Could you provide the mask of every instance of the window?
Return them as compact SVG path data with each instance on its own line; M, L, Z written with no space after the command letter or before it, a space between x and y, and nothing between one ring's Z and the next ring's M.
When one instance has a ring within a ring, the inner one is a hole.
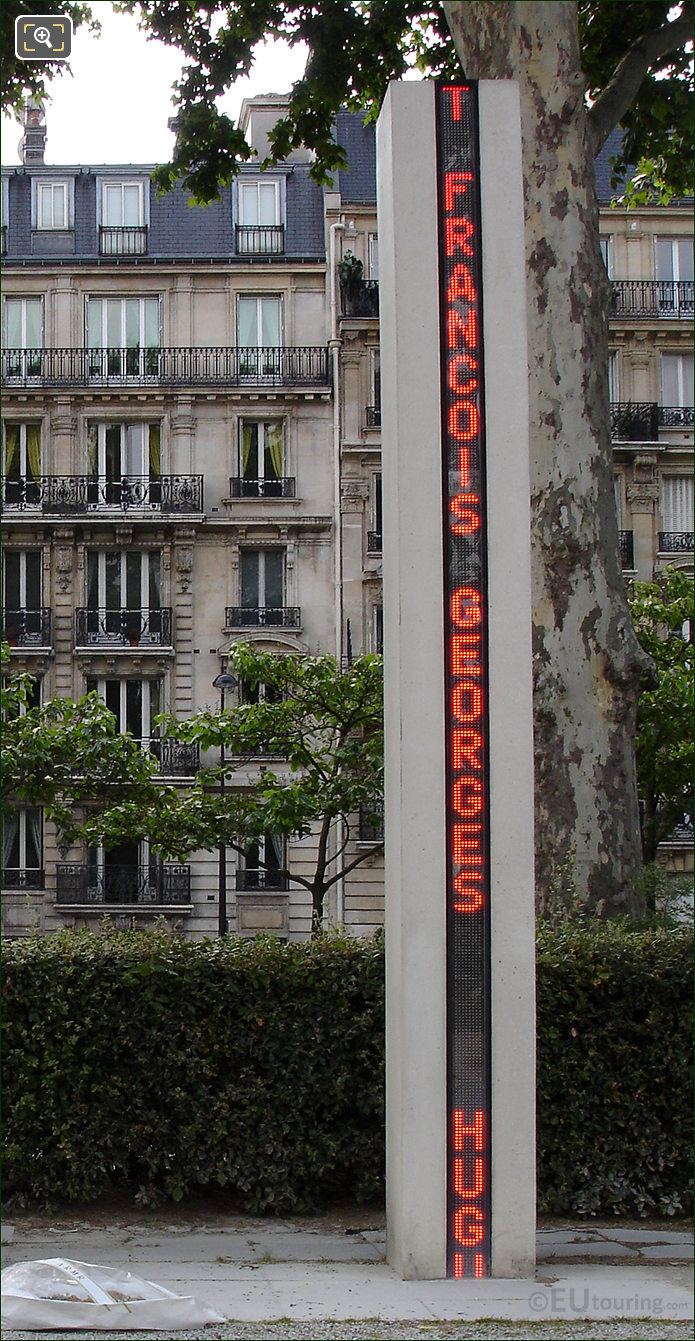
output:
M608 278L612 278L613 236L601 236L599 239L600 248L603 261Z
M691 238L670 238L656 237L655 242L655 257L656 279L662 281L693 281L694 274L693 267L693 244Z
M2 246L2 254L4 255L7 250L7 230L9 219L9 181L7 177L2 177L0 184L0 219Z
M372 404L380 414L381 404L380 362L380 350L376 349L372 351L371 360L371 380Z
M619 398L618 365L618 355L616 351L609 353L608 364L608 378L609 402L617 402Z
M295 482L284 479L284 458L283 423L279 420L266 421L250 420L240 420L240 458L239 465L240 495L244 497L272 497L289 496L288 485Z
M20 705L18 714L8 706L4 714L7 719L17 715L24 716L27 712L41 707L42 694L41 687L42 683L41 678L31 676L27 677L25 701ZM3 686L6 690L10 688L14 677L6 674L3 678Z
M693 479L691 475L667 475L662 477L660 488L661 495L660 504L663 532L671 534L692 534L695 523L693 519Z
M283 205L283 183L276 179L253 179L239 182L237 189L238 213L238 224L236 229L237 251L242 254L281 254L284 250Z
M161 600L161 557L159 551L87 551L87 604L82 628L78 632L78 642L82 644L124 642L139 646L149 643L161 644L164 634L170 637L169 621L162 619Z
M372 653L383 654L383 607L374 605L372 619Z
M367 551L373 553L381 553L383 533L382 482L382 477L380 472L372 474L370 507L371 517L371 528L368 532L367 539Z
M239 872L238 887L244 890L282 890L287 888L287 878L285 874L285 860L284 841L282 836L268 832L247 844L244 853L244 866Z
M90 422L88 426L87 455L87 501L89 507L119 507L157 509L161 508L161 446L160 427L159 423L115 424Z
M8 377L31 377L40 375L42 363L40 351L43 345L43 301L41 297L5 298L5 345Z
M693 354L662 354L661 359L661 406L678 407L692 407L694 402L693 363Z
M3 555L3 613L4 637L13 646L49 646L49 630L41 606L42 574L42 554L40 550L6 550Z
M44 881L42 866L42 813L39 807L18 807L6 806L3 818L3 886L8 889L17 888L42 888Z
M623 494L622 475L619 473L614 473L614 491L618 528L622 529L623 511Z
M100 224L105 227L116 228L127 228L144 226L146 222L146 210L145 183L141 181L104 181L100 182L101 194L101 205Z
M88 678L86 684L87 692L97 692L113 715L121 733L129 733L137 740L146 741L156 734L154 719L161 710L161 682L156 679L104 679Z
M281 623L282 609L284 605L284 576L285 556L284 551L277 549L269 550L242 550L240 554L241 568L241 609L250 610L265 609L266 615L274 613L278 615L277 623Z
M90 350L89 371L91 377L136 377L140 379L159 376L160 301L158 296L149 297L109 298L91 297L87 299L87 344Z
M39 424L5 422L3 428L4 443L3 456L4 502L7 507L24 507L41 505L41 433Z
M368 266L369 278L378 282L379 276L378 249L378 238L377 234L373 233L368 235Z
M72 183L65 180L60 181L32 178L32 226L39 231L51 230L65 230L72 227Z
M282 345L282 300L280 296L252 297L240 296L238 300L237 315L238 343L243 352L240 356L240 375L255 378L261 378L280 375L280 358L275 352Z

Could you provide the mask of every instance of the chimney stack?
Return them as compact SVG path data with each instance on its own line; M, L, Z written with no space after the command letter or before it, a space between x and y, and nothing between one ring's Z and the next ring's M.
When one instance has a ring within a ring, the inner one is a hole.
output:
M43 164L46 139L46 123L44 110L41 102L33 98L27 98L22 113L23 135L19 145L20 158L24 164Z

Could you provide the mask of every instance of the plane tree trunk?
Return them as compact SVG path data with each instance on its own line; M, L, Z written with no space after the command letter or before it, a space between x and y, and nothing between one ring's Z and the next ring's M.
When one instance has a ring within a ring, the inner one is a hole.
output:
M483 3L443 3L465 76L472 79L514 79L520 84L522 123L528 292L537 890L540 910L571 885L586 906L603 915L641 911L641 897L634 887L641 860L634 749L636 705L651 664L636 641L629 615L620 565L609 424L607 321L609 286L600 255L591 130L586 112L575 2L503 3L487 0Z

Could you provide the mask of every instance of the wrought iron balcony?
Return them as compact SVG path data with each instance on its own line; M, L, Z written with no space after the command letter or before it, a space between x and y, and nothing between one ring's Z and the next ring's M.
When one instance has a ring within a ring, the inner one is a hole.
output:
M128 609L124 608L112 609L92 607L84 608L75 609L75 642L78 647L99 647L110 648L126 646L136 647L140 649L168 647L172 646L172 612L170 607Z
M694 533L692 532L659 532L658 541L658 549L660 553L693 553L695 542Z
M245 477L231 477L230 482L230 497L235 498L295 498L295 477L265 478L254 479Z
M653 280L613 280L611 284L612 290L611 317L625 317L631 319L667 318L692 319L694 312L694 300L695 286L693 281Z
M244 627L273 627L298 628L301 624L301 612L299 607L279 607L258 606L254 607L227 607L225 613L225 627L229 628Z
M359 841L381 843L384 839L384 809L383 800L368 807L360 807L359 816Z
M99 226L99 255L115 255L119 256L142 255L147 253L148 231L147 226Z
M341 283L342 315L351 318L379 318L379 286L377 280L361 278L352 280L348 286Z
M366 406L366 418L365 422L367 427L381 427L381 406Z
M382 533L379 531L368 531L367 536L367 553L380 554L382 551Z
M198 348L128 347L49 349L5 349L2 356L2 380L6 385L57 388L82 386L107 387L140 384L173 387L186 385L232 387L260 384L266 386L330 386L331 381L327 347L266 347L202 347Z
M51 648L51 611L48 607L34 610L25 609L19 610L4 609L2 613L3 639L12 646L27 648Z
M156 759L158 772L165 777L192 777L198 772L200 765L200 751L198 745L171 739L150 738L142 740L142 747Z
M184 515L201 513L203 509L203 475L124 476L114 479L85 475L26 477L2 480L3 505L9 511L33 510L63 516L112 511Z
M615 440L653 442L658 440L659 421L657 404L646 402L628 402L618 403L612 402L610 407L611 421L611 438Z
M688 428L693 426L695 417L693 406L658 406L658 422L660 427L671 428Z
M235 242L237 254L246 255L280 255L284 253L285 247L285 231L283 225L237 225L235 227Z
M236 890L241 891L286 891L289 887L289 879L285 873L272 870L244 868L236 871Z
M621 530L619 533L619 550L621 562L621 566L623 570L634 570L634 554L633 531L627 531Z
M45 885L45 873L43 869L35 868L11 868L5 867L2 872L2 887L7 890L44 889Z
M190 904L190 865L166 864L110 866L96 867L88 864L60 863L56 866L57 880L57 902L64 905L81 904L174 905Z

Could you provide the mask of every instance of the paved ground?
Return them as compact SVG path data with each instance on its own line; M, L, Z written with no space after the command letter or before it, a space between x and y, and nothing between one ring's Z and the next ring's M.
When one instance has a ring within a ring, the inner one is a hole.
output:
M191 1221L130 1215L110 1223L57 1219L24 1216L16 1220L14 1234L4 1250L4 1266L22 1260L59 1256L106 1265L126 1265L134 1272L182 1294L194 1294L229 1320L226 1325L180 1337L237 1338L241 1341L357 1341L361 1339L402 1341L458 1341L463 1338L557 1338L679 1338L692 1337L691 1235L682 1229L632 1226L549 1226L538 1233L538 1271L535 1281L401 1282L384 1262L384 1228L380 1217L360 1218L359 1211L351 1216L287 1222L218 1216ZM33 1334L17 1331L6 1334L14 1341ZM75 1340L104 1333L71 1332Z

